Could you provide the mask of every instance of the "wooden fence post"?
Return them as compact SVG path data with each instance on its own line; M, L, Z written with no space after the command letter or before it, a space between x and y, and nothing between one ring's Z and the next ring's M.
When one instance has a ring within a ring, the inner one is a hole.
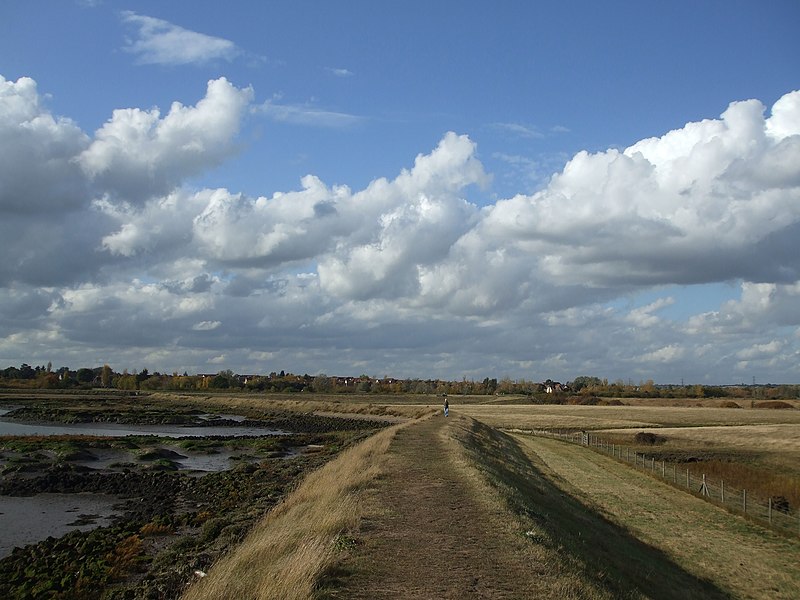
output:
M666 470L665 465L665 461L662 460L662 478L665 478L665 474Z
M747 489L743 490L743 510L746 515L747 509L747 505L746 490Z
M722 480L721 483L721 503L723 504L725 503L724 490L724 480Z
M686 487L690 489L691 489L690 482L690 475L688 467L686 470Z
M772 497L770 497L768 503L768 520L771 525L772 522Z

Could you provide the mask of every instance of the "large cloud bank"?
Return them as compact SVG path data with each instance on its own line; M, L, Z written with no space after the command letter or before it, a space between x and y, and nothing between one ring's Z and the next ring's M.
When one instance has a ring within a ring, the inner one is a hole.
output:
M576 154L537 194L516 196L483 206L465 200L467 187L485 190L491 182L469 136L446 132L437 146L394 177L376 179L361 191L304 176L299 189L250 198L231 189L192 189L187 182L232 156L244 118L259 118L253 90L237 88L224 79L209 82L206 95L193 106L174 104L166 114L134 108L115 110L105 125L90 136L68 119L49 114L32 79L0 80L0 228L5 252L0 271L0 357L32 359L54 351L77 362L110 361L117 366L204 370L217 363L243 371L282 368L314 371L454 377L462 375L567 376L598 372L725 379L748 375L755 366L796 381L800 318L800 92L787 93L768 110L757 99L732 103L718 119L700 121L620 150ZM615 308L612 300L665 286L740 282L742 298L679 322L658 315L675 301L671 296L631 309Z

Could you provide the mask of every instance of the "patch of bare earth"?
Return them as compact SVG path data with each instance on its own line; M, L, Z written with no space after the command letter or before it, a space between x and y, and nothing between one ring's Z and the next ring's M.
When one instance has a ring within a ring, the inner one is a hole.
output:
M465 426L459 418L437 416L405 428L397 434L390 447L385 472L367 498L364 518L353 549L339 567L323 596L330 598L367 599L390 598L430 599L567 597L571 595L565 588L554 595L553 581L543 576L547 566L537 559L534 546L509 524L509 516L498 503L487 500L493 492L468 470L457 444L448 433L450 427Z

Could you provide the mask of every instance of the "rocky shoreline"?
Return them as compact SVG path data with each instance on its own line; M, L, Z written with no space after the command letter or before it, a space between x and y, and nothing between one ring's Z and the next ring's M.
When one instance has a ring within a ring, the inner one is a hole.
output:
M305 475L385 424L378 422L285 412L247 419L252 424L294 433L281 436L238 438L231 437L162 439L154 438L103 438L87 436L0 437L0 495L27 496L44 493L69 493L92 492L117 497L116 514L111 525L87 531L73 531L59 538L50 538L16 549L0 561L0 598L34 598L135 600L177 598L194 579L202 575L218 557L238 543L255 523L290 491ZM181 456L229 452L236 466L223 471L200 473L179 468ZM25 419L59 416L96 419L93 411L28 407L12 416ZM93 468L85 466L101 452L129 452L129 461ZM156 416L133 410L105 416L129 424ZM164 417L189 423L201 412ZM92 515L79 515L78 521L92 522ZM227 420L239 426L243 421Z

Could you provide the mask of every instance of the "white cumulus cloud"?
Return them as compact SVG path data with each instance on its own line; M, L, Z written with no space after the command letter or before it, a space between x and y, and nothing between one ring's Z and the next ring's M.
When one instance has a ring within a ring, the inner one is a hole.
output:
M254 93L251 88L238 89L224 78L208 81L206 96L193 107L174 102L163 119L158 108L146 111L136 108L114 110L112 118L95 133L93 142L80 156L80 163L86 173L100 188L128 201L139 202L158 194L168 193L185 178L217 165L234 151L233 140L238 132L241 120Z
M34 80L23 76L14 83L0 76L0 208L6 213L29 213L43 211L60 213L89 203L88 188L73 158L87 147L89 139L74 122L67 118L54 116L45 107Z
M352 364L369 373L402 364L402 375L504 374L538 366L591 374L611 368L624 375L653 378L653 370L680 377L725 379L738 369L755 368L796 378L800 320L800 91L787 94L768 111L759 101L733 102L719 118L696 122L620 150L575 154L538 192L476 202L491 181L471 137L450 132L405 169L355 189L308 174L295 189L250 196L231 188L190 189L186 180L216 166L235 150L236 137L253 101L253 91L220 79L209 82L205 95L193 107L174 103L167 113L137 108L119 110L92 136L46 109L32 79L0 80L0 134L18 146L0 143L0 230L5 258L0 264L0 352L37 352L47 344L73 357L88 347L133 361L138 357L175 357L175 364L147 366L169 370L209 370L216 364L255 373L259 360L286 359L281 368L345 373ZM632 309L613 308L628 299L663 286L739 282L740 295L711 311L683 319L658 316L674 299L663 298Z

